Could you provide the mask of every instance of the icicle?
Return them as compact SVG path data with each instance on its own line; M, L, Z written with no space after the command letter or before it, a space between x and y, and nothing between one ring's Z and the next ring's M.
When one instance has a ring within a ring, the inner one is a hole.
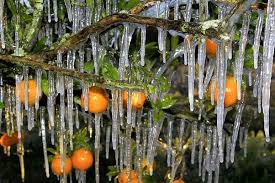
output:
M186 22L190 22L191 20L192 12L192 8L193 0L188 0L186 6L185 14L184 18Z
M82 94L84 97L84 110L87 111L88 111L89 103L89 88L87 84L85 83L81 84L83 85L82 88Z
M205 43L205 39L202 39L202 42L199 44L198 49L198 57L199 73L199 85L198 83L199 97L201 99L203 99L203 95L204 91L203 86L204 73L204 69L206 54Z
M5 49L5 36L4 32L3 19L4 7L5 1L3 0L1 1L0 2L0 32L1 48L4 49Z
M27 66L24 66L23 69L24 85L24 92L23 90L24 94L24 98L25 110L28 110L28 96L29 96L28 92L29 88L29 84L28 79L29 81L28 77L29 69Z
M180 142L180 150L182 148L183 144L183 136L185 128L185 120L183 119L181 119L180 126L179 138Z
M163 122L163 118L159 120L161 121L156 121L153 123L151 128L150 129L149 133L151 137L152 138L148 138L148 143L147 156L147 160L149 164L153 164L155 154L156 146L159 135L162 128ZM152 175L152 171L151 169L150 175Z
M59 21L58 20L58 11L57 7L58 9L57 4L57 0L53 0L53 4L54 18L55 22Z
M47 0L47 10L48 22L51 23L51 5L50 0Z
M212 183L212 171L209 171L208 174L208 183Z
M215 127L213 127L213 132L212 147L212 151L210 165L210 170L214 171L215 170L215 166L217 157L217 139L218 141L217 136L217 128Z
M109 159L109 149L110 139L111 127L109 126L107 127L106 136L106 143L105 147L106 155L106 159Z
M85 52L83 48L80 48L78 52L79 52L79 70L80 72L84 72L84 64L85 56Z
M206 73L203 85L203 91L204 89L203 93L205 93L208 87L210 81L212 77L214 69L216 64L215 65L215 61L211 60L210 60L208 64Z
M244 100L243 98L245 97L242 97L242 99L239 103L237 107L237 113L236 115L234 124L233 128L233 132L231 144L230 150L231 149L230 159L233 164L234 160L235 152L236 143L238 136L238 134L240 126L241 121L242 113L244 106Z
M67 107L68 121L69 127L69 131L70 147L72 151L73 149L73 145L72 141L73 135L73 79L71 78L67 78Z
M49 120L52 127L54 126L55 116L54 118L55 114L54 115L55 111L55 95L54 80L54 76L53 72L48 72L48 82L49 90L49 94L47 98L47 108L49 116Z
M195 47L192 42L190 44L189 42L188 53L189 51L188 56L188 95L190 107L190 111L193 111L194 109L194 87L195 71Z
M254 64L254 68L257 69L258 65L259 49L260 45L261 37L263 22L264 13L261 11L259 11L258 14L257 22L255 30L254 41L253 48Z
M4 103L4 93L3 78L3 74L1 69L0 71L0 101L3 105ZM1 128L2 124L3 120L2 122L2 116L3 108L0 108L0 131L1 133Z
M219 176L220 162L218 158L217 157L215 164L215 174L214 183L219 183Z
M141 42L140 55L141 59L140 62L141 66L144 66L145 64L145 59L144 61L145 56L145 52L146 36L146 28L145 26L141 26Z
M118 99L118 103L119 113L120 125L123 126L124 113L123 104L123 99L122 92L123 91L119 90Z
M47 152L47 148L46 135L45 122L44 113L45 109L43 107L40 112L40 117L41 127L42 139L43 149L44 159L44 163L46 175L47 179L49 176L49 164Z
M41 95L42 91L41 93L41 79L42 71L40 69L36 69L36 89L35 104L35 109L38 110L39 108L39 102Z
M131 122L129 125L129 122L126 126L126 146L125 151L126 149L125 155L126 169L128 173L128 183L130 179L130 172L132 169L132 153L131 153L132 151L131 146L132 148L131 143L132 139L131 138L132 129ZM128 115L127 116L128 118Z
M204 157L202 168L202 180L204 183L205 179L206 167L206 157Z
M230 160L230 156L231 144L231 137L230 136L226 136L226 168L228 168Z
M214 99L216 87L216 74L215 72L211 80L212 85L211 83L211 104L214 105L215 103L214 104Z
M18 134L18 138L21 144L21 128L23 121L22 123L23 118L22 120L21 109L21 102L20 95L21 91L20 90L21 76L19 75L14 76L16 77L16 118L17 128Z
M174 20L178 20L179 16L179 0L176 0L174 6Z
M252 69L250 69L248 75L248 82L249 84L247 85L252 86Z
M132 122L132 115L131 117L132 113L132 93L129 89L128 92L126 93L128 93L127 108L127 124L131 124Z
M94 36L91 37L92 51L94 64L95 72L96 75L99 75L99 57L100 57L99 55L97 38Z
M243 16L243 21L241 31L240 29L241 34L239 44L239 52L236 61L236 70L237 88L237 94L239 101L241 98L241 86L243 71L243 67L245 52L246 45L247 43L249 27L250 19L250 15L249 13L245 13L244 18Z
M123 169L123 165L124 159L123 160L124 156L124 137L123 136L119 136L119 142L120 156L120 171L124 170Z
M70 1L65 1L65 5L67 10L68 18L71 23L72 19L72 15L73 16L72 12L72 8L71 3Z
M194 164L195 158L196 143L197 137L197 123L196 121L192 123L192 129L191 136L192 140L191 155L191 164Z
M75 106L75 125L78 130L79 128L79 119L78 108L79 107Z
M112 141L113 149L116 150L118 141L118 132L119 128L118 130L119 125L118 120L118 90L112 90Z
M102 114L95 114L95 153L96 151L95 156L95 169L96 183L100 183L99 176L99 159L100 143L100 123Z
M204 142L205 138L204 140L205 126L203 122L200 127L200 134L199 149L199 156L198 160L199 166L199 176L201 176L202 170L202 160L203 152Z
M167 166L170 167L171 165L172 148L172 134L173 126L173 122L170 118L170 120L168 120L168 130L167 134L168 132L167 141L167 147L168 145L167 150Z
M218 44L217 57L217 63L218 61L217 68L217 72L218 88L218 92L217 111L217 124L218 144L220 161L223 162L223 158L222 137L223 132L224 114L224 104L225 90L225 86L227 65L227 61L225 55L224 43L223 42Z
M147 128L144 127L143 130L143 146L142 155L143 159L145 159L147 144L147 139L148 133Z
M265 33L263 47L263 79L262 84L263 82L262 91L262 105L264 117L264 125L265 139L268 143L270 141L269 128L269 118L270 98L270 89L272 73L272 68L274 55L275 39L275 3L273 0L269 0L268 2L267 9L267 16L265 24Z
M262 58L260 57L261 64L260 62L259 66L257 70L258 74L258 75L256 93L257 93L258 105L258 113L261 113L262 105L261 106L262 102L262 95L263 79L263 67Z
M205 162L206 160L205 165L205 167L208 172L210 172L211 171L210 166L210 162L211 158L210 156L212 141L212 127L210 126L208 127L207 128L207 144L206 153Z

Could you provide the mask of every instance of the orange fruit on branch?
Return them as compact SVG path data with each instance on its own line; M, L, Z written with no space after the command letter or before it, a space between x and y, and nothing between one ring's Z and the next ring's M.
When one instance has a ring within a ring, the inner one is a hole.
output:
M19 141L18 137L18 133L16 132L15 132L11 135L13 136L9 136L9 135L5 133L5 134L1 136L0 140L0 144L4 147L8 147L18 143ZM23 140L23 134L21 134L21 140Z
M61 164L61 156L58 154L56 154L53 159L51 163L51 168L53 173L58 176L63 175L64 172L66 176L67 175L72 171L72 162L70 158L69 157L65 157L64 166L62 171Z
M85 171L90 168L93 164L93 156L92 152L83 148L81 148L74 151L72 156L71 157L73 168L80 170Z
M141 92L135 91L131 93L132 96L131 97L132 109L137 110L142 108L145 102L146 98L144 92ZM128 91L124 90L122 94L123 100L123 105L125 109L127 107L128 99Z
M119 174L118 178L118 182L121 183L128 183L128 175L127 170L124 170ZM138 183L138 178L137 174L135 170L131 170L130 175L130 183ZM142 179L140 182L141 183L143 183Z
M108 97L105 89L99 87L93 86L89 88L88 95L88 111L92 113L100 113L105 112L108 106ZM81 105L83 109L85 106L84 101L84 97L85 96L81 95Z
M29 106L34 106L36 98L37 92L36 94L37 90L36 92L37 88L37 85L35 80L28 80L28 102ZM24 104L25 100L25 84L23 79L20 84L20 99L21 103ZM16 96L18 96L19 94L19 90L17 87L16 89Z
M226 80L225 89L224 106L224 107L228 107L232 106L236 104L238 100L237 97L237 81L233 76L227 75ZM218 84L216 83L214 99L214 102L217 103L218 99ZM210 86L210 90L209 90L211 93L212 84L211 82Z
M214 58L216 57L217 49L217 44L213 41L211 39L207 38L206 41L206 55L210 58Z

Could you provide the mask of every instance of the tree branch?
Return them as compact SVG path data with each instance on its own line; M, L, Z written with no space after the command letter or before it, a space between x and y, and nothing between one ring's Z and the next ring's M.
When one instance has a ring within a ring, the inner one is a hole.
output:
M96 84L105 88L119 88L123 89L124 88L136 90L143 90L145 86L138 85L134 85L125 81L116 81L106 80L102 77L97 75L86 73L82 73L77 71L64 68L45 63L38 57L36 57L36 59L32 56L33 57L24 56L26 57L21 57L9 55L0 55L0 60L9 63L20 65L28 66L34 69L40 69L48 71L52 71L60 74L66 76L72 77L79 80L84 81L90 84Z

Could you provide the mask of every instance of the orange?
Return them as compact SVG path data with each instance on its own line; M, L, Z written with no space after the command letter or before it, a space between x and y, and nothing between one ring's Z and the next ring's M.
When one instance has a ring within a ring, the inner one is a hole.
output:
M35 103L36 98L36 94L37 86L35 80L29 80L28 83L28 102L29 106L33 106ZM22 104L24 104L25 100L25 95L24 90L25 84L23 79L20 84L20 98ZM16 96L18 96L19 94L18 95L19 90L17 88L16 91Z
M213 41L211 39L207 38L206 41L206 55L210 58L214 58L216 57L217 49L217 44Z
M237 97L237 83L236 79L232 76L229 76L229 74L226 78L225 93L224 103L224 107L228 107L232 106L236 104L238 100ZM214 100L216 104L218 100L218 84L216 84ZM213 84L210 84L210 93L211 91L211 85Z
M173 183L186 183L181 179L177 179L179 180L174 180Z
M149 162L145 159L144 158L141 162L141 166L142 170L148 173L150 173L151 169L152 171L153 172L156 168L156 164L154 160L153 165L149 164Z
M72 157L71 156L72 163L74 168L80 170L85 171L90 168L93 164L93 157L92 152L83 148L81 148L74 151Z
M58 176L63 175L63 173L61 167L61 158L59 154L58 154L56 155L55 155L51 163L51 168L53 173ZM64 162L65 163L64 166L64 172L66 175L70 173L72 170L72 162L70 158L68 157L67 156Z
M119 175L118 178L118 182L121 183L128 183L128 175L127 170L123 170ZM130 183L138 183L138 177L136 172L134 171L136 170L131 170L130 175ZM142 179L140 182L141 183L143 183Z
M92 113L100 113L105 112L108 106L108 97L106 92L105 89L99 87L93 86L89 88L88 97L88 111ZM84 97L85 96L81 95L81 105L83 109L84 107Z
M136 91L132 92L131 103L132 101L132 109L136 109L134 110L140 109L142 108L145 102L146 97L145 96L144 92L139 92ZM122 94L123 100L123 105L125 109L127 107L128 97L128 91L124 90Z
M11 135L13 136L7 136L9 135L5 133L5 134L1 136L0 140L0 144L4 147L8 147L12 145L17 144L19 141L18 137L18 133L16 132L15 132ZM21 133L21 138L23 141L23 136Z

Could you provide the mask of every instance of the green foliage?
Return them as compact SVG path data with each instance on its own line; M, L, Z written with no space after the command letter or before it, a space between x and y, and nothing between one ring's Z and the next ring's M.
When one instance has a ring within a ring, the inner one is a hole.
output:
M87 130L88 132L87 128L82 128L84 129L80 129L74 134L73 139L73 141L75 149L83 148L89 150L90 150L90 147L88 143L89 142L89 138L87 136Z
M101 66L101 73L104 78L104 79L109 80L119 80L119 76L118 69L111 64L110 61L109 57L108 56L104 56L102 59Z
M92 62L91 61L87 61L86 63L85 61L84 67L84 71L88 73L92 73L93 69L94 71L94 66Z
M0 109L3 109L4 107L4 103L2 102L0 102Z
M129 10L137 5L140 1L138 0L130 0L128 1L124 0L120 0L119 3L119 8L123 10Z
M46 96L49 96L49 87L48 86L49 84L47 79L42 79L41 82L41 88L43 92Z
M114 177L112 176L117 176L119 174L119 170L114 166L108 166L108 170L109 170L107 174L105 175L109 176Z
M45 48L47 40L48 40L48 37L44 36L46 37L44 37L37 42L36 43L34 46L32 51L35 53L39 52L40 51Z

